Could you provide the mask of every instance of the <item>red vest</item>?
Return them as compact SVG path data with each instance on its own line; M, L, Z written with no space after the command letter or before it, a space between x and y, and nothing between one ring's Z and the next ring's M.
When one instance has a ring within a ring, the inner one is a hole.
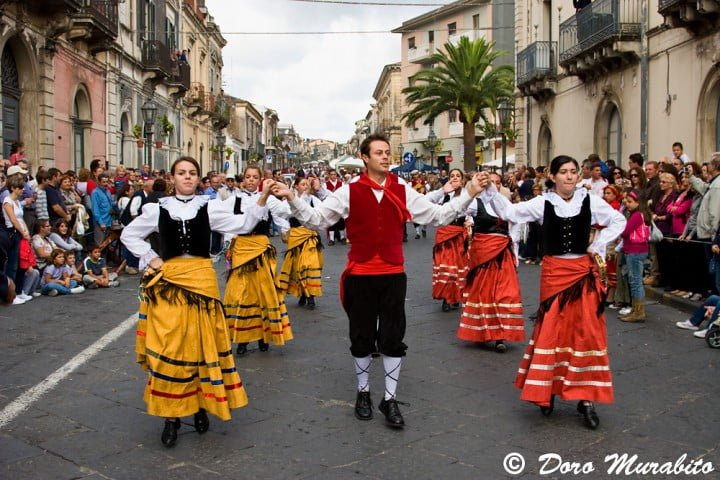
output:
M340 179L336 179L337 185L333 185L333 183L329 180L326 181L326 189L331 192L333 192L338 189L343 185L342 181Z
M375 195L370 187L356 182L349 185L349 215L346 220L347 237L350 243L349 260L357 262L366 262L378 254L387 263L401 266L404 262L402 243L404 232L404 221L385 194L379 203ZM405 186L397 183L396 178L390 189L404 204L406 200Z

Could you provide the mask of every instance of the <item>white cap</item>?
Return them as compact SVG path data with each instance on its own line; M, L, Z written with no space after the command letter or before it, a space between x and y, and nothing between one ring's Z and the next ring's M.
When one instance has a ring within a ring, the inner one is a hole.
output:
M12 165L6 170L6 174L7 176L11 176L19 173L24 175L28 173L27 170L22 169L20 166L16 165Z

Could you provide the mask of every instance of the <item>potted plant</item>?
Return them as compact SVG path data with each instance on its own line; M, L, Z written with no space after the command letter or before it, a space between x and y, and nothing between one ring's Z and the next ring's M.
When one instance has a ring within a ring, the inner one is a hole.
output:
M134 124L132 128L132 135L136 138L137 146L140 148L144 147L144 141L142 137L142 127L138 124Z
M226 159L229 159L232 154L233 154L234 150L230 147L229 146L225 148Z
M160 121L162 130L165 137L170 137L174 131L174 125L165 114L158 118Z

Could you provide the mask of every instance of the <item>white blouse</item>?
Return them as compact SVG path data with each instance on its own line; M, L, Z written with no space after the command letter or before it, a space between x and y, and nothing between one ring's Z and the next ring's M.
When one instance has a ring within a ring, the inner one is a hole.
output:
M277 197L271 195L266 199L267 209L264 214L264 218L260 220L268 220L268 211L270 212L273 221L283 233L287 232L290 228L289 219L292 215L289 207L287 203L278 199ZM257 200L262 193L258 190L251 192L243 189L237 196L241 197L245 201L241 204L244 205L247 203L247 198L251 198ZM230 197L234 203L235 197Z
M140 267L144 268L148 263L159 255L153 251L150 244L146 239L151 233L158 232L158 226L160 215L160 206L166 209L173 220L184 221L194 219L201 207L207 204L210 229L219 233L236 235L250 233L263 218L267 216L267 207L259 207L256 202L248 202L244 206L242 214L235 215L233 210L234 204L234 197L226 201L216 200L210 200L208 196L203 195L189 196L177 195L160 198L159 203L150 203L143 206L142 213L123 229L121 236L121 241L133 255L140 258ZM173 241L173 239L161 239L161 241Z
M585 188L576 189L572 198L568 202L554 192L547 192L530 200L514 204L502 195L499 195L495 186L491 184L481 195L484 201L490 202L500 218L518 224L538 221L542 224L546 200L552 204L556 215L562 218L572 217L579 214L584 200L589 194ZM591 224L606 227L598 232L590 246L593 251L605 257L607 245L616 239L625 228L626 220L622 214L614 209L603 199L594 195L590 195ZM576 258L583 255L567 254L561 257Z

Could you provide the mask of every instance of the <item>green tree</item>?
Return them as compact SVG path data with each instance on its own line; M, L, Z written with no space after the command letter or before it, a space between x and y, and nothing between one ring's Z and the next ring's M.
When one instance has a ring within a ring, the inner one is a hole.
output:
M431 58L436 67L420 71L411 78L411 85L403 90L407 103L411 108L403 116L407 126L411 127L419 120L424 118L424 124L431 124L440 114L452 110L459 111L459 120L463 125L464 167L466 171L475 169L475 125L479 122L488 123L487 118L488 111L494 113L500 100L504 97L511 97L514 89L514 68L510 65L493 65L495 61L507 53L493 50L494 42L487 43L483 38L471 41L466 37L461 37L457 45L445 44L445 53L435 53Z

